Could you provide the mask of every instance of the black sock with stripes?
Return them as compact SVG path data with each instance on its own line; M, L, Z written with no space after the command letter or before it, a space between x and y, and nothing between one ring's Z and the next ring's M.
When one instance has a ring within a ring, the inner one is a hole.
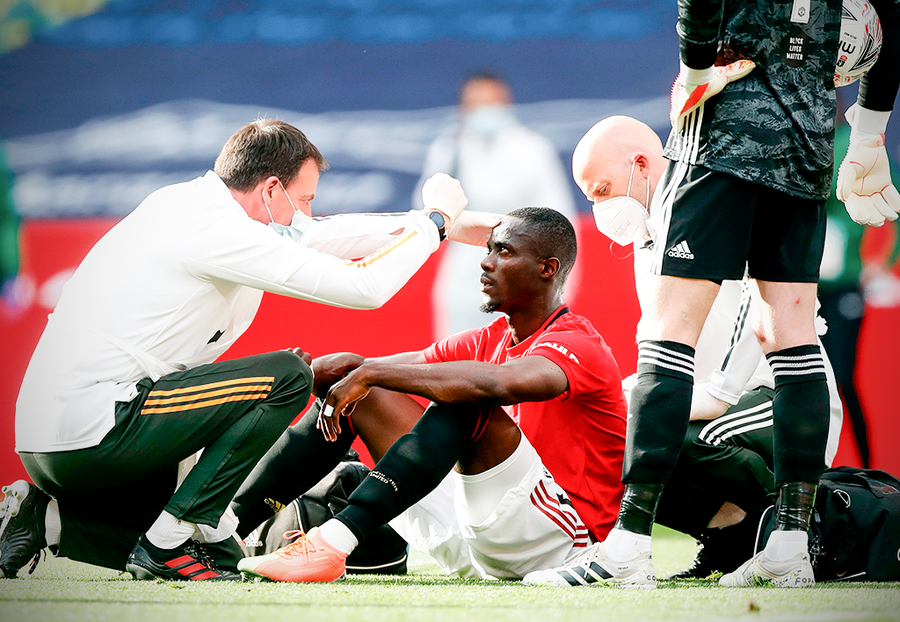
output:
M777 487L789 482L817 483L825 467L825 448L827 443L830 409L824 362L819 345L804 345L769 353L767 358L775 379L775 394L773 402L774 424L774 468Z
M631 532L649 535L661 491L677 461L687 431L693 385L694 351L692 347L675 342L646 340L639 343L637 383L631 392L626 439L626 448L623 469L623 481L629 494L621 505L616 526Z
M367 536L417 502L438 486L470 445L476 432L483 427L479 409L468 405L432 404L410 432L399 438L350 496L348 506L335 517L349 528L360 542ZM489 416L490 410L485 408L485 417Z

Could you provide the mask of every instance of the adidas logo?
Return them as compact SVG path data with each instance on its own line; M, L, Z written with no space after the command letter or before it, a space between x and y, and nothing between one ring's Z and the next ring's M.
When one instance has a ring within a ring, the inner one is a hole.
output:
M686 242L687 241L682 241L667 251L667 255L674 258L679 258L689 260L694 259L694 254L690 250Z

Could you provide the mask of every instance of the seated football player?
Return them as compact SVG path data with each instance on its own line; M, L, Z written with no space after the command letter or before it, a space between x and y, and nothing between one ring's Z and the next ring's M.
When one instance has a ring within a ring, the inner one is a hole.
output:
M313 360L318 404L283 435L246 480L232 506L240 520L239 534L246 535L279 505L289 503L334 466L358 434L378 463L350 497L348 506L333 518L273 554L242 559L239 568L245 576L290 581L331 581L344 575L346 556L365 538L388 521L413 545L432 554L446 570L462 575L516 579L535 569L555 566L573 557L611 530L622 491L621 481L626 409L619 370L609 348L587 319L570 312L563 300L564 282L576 259L576 240L572 224L558 212L545 208L523 208L506 215L490 236L482 266L483 309L505 314L487 327L461 332L419 351L372 359L344 353ZM426 409L411 394L431 402Z

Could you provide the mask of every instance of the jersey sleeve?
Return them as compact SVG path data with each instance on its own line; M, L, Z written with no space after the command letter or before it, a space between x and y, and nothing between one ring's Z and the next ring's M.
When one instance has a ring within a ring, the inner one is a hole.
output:
M438 233L432 222L420 213L409 221L401 234L388 243L362 258L352 261L319 251L275 233L269 228L243 216L229 222L211 223L203 244L196 240L185 261L189 270L198 278L239 284L282 295L335 306L360 309L377 308L391 298L412 276L438 247Z
M479 338L486 329L470 329L450 336L433 344L424 350L425 357L427 363L435 363L459 360L478 360L478 348Z
M418 210L404 213L341 214L323 217L315 217L302 237L301 242L306 247L344 259L356 259L372 253L396 239L416 216L422 214Z
M715 62L717 53L719 28L722 20L722 0L678 0L677 32L680 44L680 57L683 63L692 69L704 69L712 66Z
M858 103L866 109L878 111L889 111L893 109L900 84L900 0L872 0L872 5L878 15L883 34L882 47L877 61L860 81L858 96Z
M551 360L561 368L566 375L569 387L558 399L566 400L578 395L596 392L601 384L604 387L612 383L621 391L621 377L617 366L611 354L598 337L594 338L574 330L550 331L540 336L529 350L528 355L539 355Z

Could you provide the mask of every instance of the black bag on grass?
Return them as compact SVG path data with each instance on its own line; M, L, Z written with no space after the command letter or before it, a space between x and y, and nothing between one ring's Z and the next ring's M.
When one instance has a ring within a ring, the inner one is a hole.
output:
M282 534L297 530L307 532L314 527L320 525L347 506L347 498L367 475L370 469L358 460L358 454L352 449L346 458L331 472L312 488L289 504L255 530L255 536L248 537L245 551L249 555L261 555L270 553L290 543L293 539L285 540ZM351 574L407 574L408 544L389 526L385 525L362 542L347 558L347 572Z
M900 480L884 471L842 467L825 470L820 480L817 490L815 508L810 527L810 555L816 581L900 581ZM774 508L769 508L763 516L756 544L756 552L763 548L775 524Z

